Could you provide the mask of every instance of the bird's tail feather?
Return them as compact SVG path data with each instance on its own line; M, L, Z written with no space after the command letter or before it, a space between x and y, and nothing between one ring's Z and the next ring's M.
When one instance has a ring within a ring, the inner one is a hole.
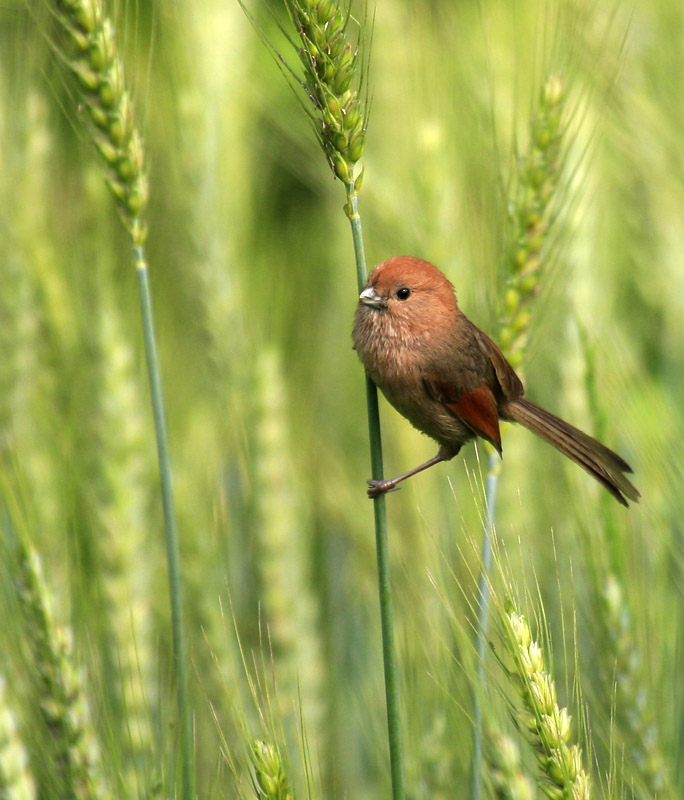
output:
M628 506L627 500L637 502L641 495L624 473L631 473L632 469L621 457L599 442L551 413L523 398L520 398L507 403L502 411L505 418L519 423L548 442L583 468L608 490L621 504Z

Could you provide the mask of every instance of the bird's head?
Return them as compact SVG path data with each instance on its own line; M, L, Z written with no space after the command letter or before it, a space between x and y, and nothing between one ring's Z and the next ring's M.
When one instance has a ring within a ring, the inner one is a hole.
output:
M408 256L397 256L389 259L377 265L370 274L366 285L359 297L359 313L386 315L394 325L408 326L415 334L451 320L457 311L457 304L453 286L439 269L425 260Z

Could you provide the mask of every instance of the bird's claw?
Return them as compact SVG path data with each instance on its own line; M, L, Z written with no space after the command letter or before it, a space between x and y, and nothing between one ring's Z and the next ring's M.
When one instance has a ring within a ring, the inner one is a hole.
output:
M367 493L369 498L374 499L382 494L397 490L400 488L390 480L379 480L369 479L367 482L369 487Z

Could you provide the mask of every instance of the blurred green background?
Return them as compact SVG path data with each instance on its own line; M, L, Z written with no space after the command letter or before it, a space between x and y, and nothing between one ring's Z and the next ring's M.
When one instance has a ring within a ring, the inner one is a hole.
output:
M562 701L582 724L586 759L609 796L653 796L652 774L667 775L659 796L677 796L684 786L680 757L684 727L682 554L684 325L684 6L675 0L545 2L380 0L375 7L369 85L371 101L361 205L369 264L403 253L429 258L447 273L468 316L496 337L512 180L528 144L530 116L548 74L561 73L566 87L564 162L523 371L530 398L601 438L632 464L643 501L628 511L617 507L583 472L521 428L506 432L495 523L510 580L530 616L541 620ZM251 796L243 767L233 776L219 744L239 754L244 738L234 723L237 696L254 721L232 623L238 629L247 659L263 645L266 676L275 671L285 735L294 740L301 707L322 797L387 797L388 777L371 503L364 497L369 468L363 375L349 337L358 292L342 185L332 178L302 107L241 7L233 0L112 2L111 8L150 164L149 260L168 413L182 549L200 797ZM156 774L165 777L174 739L165 554L136 284L126 238L73 104L61 57L52 46L49 4L7 0L0 9L0 442L3 489L41 557L59 621L70 625L102 748L116 770L133 763L132 796L149 796ZM411 480L388 501L410 798L468 797L474 659L471 644L487 455L472 446L458 458ZM40 741L32 732L19 624L0 635L0 664L39 785ZM433 455L435 447L382 402L386 473L396 474ZM248 6L258 25L298 67L271 14L287 19L276 1ZM623 592L610 637L597 605L615 575ZM503 687L493 675L492 713L513 730ZM6 608L11 609L12 568L3 569ZM631 666L624 700L619 685L623 656Z

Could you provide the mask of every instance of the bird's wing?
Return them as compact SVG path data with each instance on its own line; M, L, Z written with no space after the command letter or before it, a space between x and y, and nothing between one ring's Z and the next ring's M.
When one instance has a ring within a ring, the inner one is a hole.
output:
M515 400L524 395L524 387L521 381L500 350L492 340L482 331L474 325L472 325L474 337L483 353L487 356L493 367L504 400Z
M499 426L499 403L517 399L524 394L523 384L500 350L484 332L468 321L467 332L467 345L473 354L478 351L486 357L491 370L487 379L481 382L481 374L476 372L453 374L453 361L447 365L443 361L425 381L426 391L436 400L441 403L460 419L473 433L487 440L501 453L501 438Z
M443 405L463 422L474 434L488 440L501 454L501 437L499 427L499 418L497 402L489 386L484 384L471 391L467 391L457 388L454 382L449 379L448 375L437 373L424 381L428 394Z

